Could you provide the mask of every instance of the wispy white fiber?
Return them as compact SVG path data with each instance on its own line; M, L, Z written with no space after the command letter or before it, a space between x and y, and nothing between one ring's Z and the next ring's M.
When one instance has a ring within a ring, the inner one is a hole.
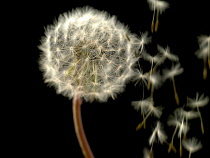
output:
M57 21L52 25L47 27L45 35L42 39L39 48L42 51L39 63L44 76L44 81L57 88L56 89L57 93L60 93L70 98L74 97L76 94L81 96L87 101L91 101L95 100L101 101L105 101L110 97L115 98L117 93L122 92L125 84L134 74L134 72L132 68L137 59L134 55L134 50L138 50L140 46L132 43L137 43L138 39L135 35L131 34L127 27L118 21L117 21L115 16L111 16L106 12L97 10L90 7L84 7L82 8L78 8L70 12L60 15ZM125 36L126 36L130 39L128 40Z

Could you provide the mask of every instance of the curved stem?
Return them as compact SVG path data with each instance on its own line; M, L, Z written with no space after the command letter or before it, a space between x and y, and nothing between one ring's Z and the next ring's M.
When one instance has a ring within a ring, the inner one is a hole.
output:
M73 117L75 129L76 135L81 148L83 154L85 158L94 158L93 154L91 150L87 140L85 134L82 123L81 112L81 106L82 102L81 98L80 98L77 96L76 95L73 99Z

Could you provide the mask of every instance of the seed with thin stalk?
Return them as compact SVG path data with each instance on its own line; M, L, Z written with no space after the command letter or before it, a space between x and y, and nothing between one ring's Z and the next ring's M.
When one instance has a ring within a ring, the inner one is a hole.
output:
M161 47L163 46L157 45L157 49L161 58L160 59L157 64L159 65L165 61L167 59L171 61L175 61L178 62L179 61L179 57L176 55L172 53L171 52L170 47L168 46L165 48Z
M169 3L164 1L156 0L147 0L150 8L153 11L153 15L151 27L151 32L155 32L153 31L157 32L159 23L159 14L163 14L161 13L164 12L168 7L169 9Z
M198 40L200 48L195 54L199 59L203 59L204 64L203 73L203 79L205 80L207 77L207 63L208 65L209 70L210 68L210 36L204 35L200 36L199 35Z
M136 130L138 130L142 128L142 125L145 129L146 127L146 122L147 118L151 115L153 115L158 118L161 116L162 112L162 107L159 106L155 107L154 104L153 98L148 98L143 100L137 101L133 101L132 104L136 110L137 110L141 109L141 113L143 117L143 121L136 127Z
M199 108L202 107L206 106L209 102L209 98L208 96L204 97L204 94L203 94L199 96L199 93L196 93L196 97L195 99L189 98L188 99L187 107L188 105L189 107L194 109L195 108L196 108L200 119L201 126L201 130L204 135L204 127L201 113Z
M188 120L193 119L199 117L199 116L198 112L192 111L193 110L188 111L184 110L181 106L181 108L177 108L175 111L175 113L181 114L179 115L184 118L186 125L187 127L188 125ZM187 133L184 133L184 139L186 139L186 137Z
M135 85L139 83L139 82L142 83L143 86L144 84L147 85L148 75L148 73L144 73L140 70L136 69L134 77L134 79L132 80L136 81Z
M183 146L189 153L189 154L188 158L191 158L191 154L195 152L196 152L202 148L202 146L201 142L200 142L195 138L193 136L193 138L186 140L185 140L182 142Z
M166 135L160 122L158 121L157 120L157 124L156 126L153 130L152 134L149 139L149 145L151 146L150 151L150 155L153 155L151 154L153 150L153 144L157 141L159 141L162 145L164 141L165 142L167 138L167 135Z
M91 101L97 100L103 102L107 101L109 97L116 98L117 93L122 92L125 86L125 84L134 74L133 66L137 59L134 55L134 50L138 50L139 46L135 44L138 40L136 35L131 34L127 27L118 21L117 21L115 16L110 16L108 13L99 11L90 7L85 7L83 8L78 8L70 12L62 14L54 24L55 25L48 26L46 30L45 35L42 39L39 48L42 51L39 62L41 71L43 72L45 82L55 87L58 94L62 94L70 99L73 99L73 114L76 133L80 145L85 158L93 158L93 155L88 144L82 125L82 121L80 111L80 106L82 103L82 98L86 101L93 102ZM129 41L125 36L129 37Z
M181 74L184 70L183 67L182 69L180 64L176 64L178 65L173 65L171 69L169 70L167 69L163 70L164 78L165 79L170 78L172 80L174 92L174 95L177 105L179 105L179 99L178 94L176 90L175 80L174 77Z
M182 140L182 135L186 134L189 130L189 126L184 122L184 116L178 111L180 110L175 110L173 114L174 115L170 115L169 118L168 122L167 122L169 126L174 126L175 128L174 132L172 136L171 142L170 142L168 151L169 153L172 149L175 153L176 151L176 150L173 144L174 138L177 132L178 134L178 138L180 138L180 156L182 156L182 148L181 144Z

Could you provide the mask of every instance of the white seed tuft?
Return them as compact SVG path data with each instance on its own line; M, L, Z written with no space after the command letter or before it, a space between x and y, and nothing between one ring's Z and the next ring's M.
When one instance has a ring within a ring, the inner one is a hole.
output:
M82 8L78 8L69 13L65 13L59 16L58 21L51 26L48 26L39 48L41 50L40 65L41 71L43 71L45 82L56 87L57 93L60 93L70 98L70 99L76 95L79 95L87 101L91 101L95 100L101 101L105 101L110 97L115 98L117 93L122 92L126 81L128 81L134 74L132 67L137 60L134 55L134 50L138 51L139 45L131 44L137 42L137 37L129 32L128 28L116 20L116 16L110 16L108 13L99 11L90 7L86 7ZM124 37L128 36L129 40Z

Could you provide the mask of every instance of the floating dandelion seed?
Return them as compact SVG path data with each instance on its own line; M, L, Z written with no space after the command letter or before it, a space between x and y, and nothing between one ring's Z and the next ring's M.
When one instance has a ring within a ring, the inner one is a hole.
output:
M193 119L199 117L199 116L198 112L192 111L193 110L189 111L185 111L181 106L181 108L177 108L175 111L175 113L180 114L180 116L184 118L185 120L186 126L188 126L188 121L189 119ZM186 134L188 133L184 133L184 139L186 139Z
M70 99L74 98L73 103L74 120L76 132L78 139L84 155L87 158L92 158L93 155L86 140L82 126L80 113L80 106L82 102L80 98L90 102L96 100L104 102L110 97L115 98L117 93L122 92L126 81L132 76L134 75L133 66L138 59L134 57L134 50L138 50L139 46L131 43L137 43L138 40L135 35L130 33L127 27L117 21L115 16L110 16L108 13L99 11L90 7L86 7L82 8L78 8L71 12L62 14L54 24L55 25L48 26L45 33L45 37L43 37L39 49L42 51L39 63L44 76L44 81L55 87L58 94L62 94ZM125 34L129 37L129 41L125 38Z
M173 144L174 138L177 132L178 132L178 136L180 139L180 156L182 156L182 148L181 144L182 140L182 134L184 134L184 135L189 131L189 127L184 121L184 116L180 112L179 110L175 110L173 114L174 115L170 115L169 118L168 122L167 122L169 126L174 126L175 128L175 129L172 136L171 142L169 143L169 147L168 151L169 153L172 149L175 153L176 151L176 149Z
M153 98L149 97L151 98L148 98L143 100L137 101L133 101L131 104L135 107L133 108L137 110L141 109L141 113L143 116L143 120L136 128L136 130L142 129L141 128L143 125L145 129L146 127L146 122L147 118L151 115L153 115L158 118L160 118L160 117L162 113L162 107L160 106L155 107L154 104Z
M148 3L150 8L153 12L153 15L151 27L151 31L154 32L154 31L156 32L158 28L159 22L159 14L163 14L161 13L165 11L165 9L169 8L169 3L165 2L166 1L154 0L147 0Z
M160 122L158 121L157 120L157 124L152 133L152 134L149 139L149 145L151 146L150 151L150 155L152 155L153 149L153 145L155 141L158 141L162 144L166 141L167 137L164 131Z
M159 54L161 57L159 61L158 60L158 65L159 65L165 61L167 59L171 60L172 61L177 61L175 62L179 61L179 57L178 56L171 53L170 48L168 45L166 48L161 47L163 46L157 45L157 48L159 52Z
M208 66L210 70L210 36L204 35L202 35L198 37L198 41L199 43L200 49L195 53L196 55L199 59L203 59L204 63L203 76L204 81L207 77L207 63L208 61Z
M188 98L188 101L187 106L188 106L194 109L195 108L196 108L200 119L201 125L201 130L204 135L204 127L203 123L202 116L199 109L201 107L203 107L207 105L209 101L209 97L208 96L206 97L205 98L203 93L199 98L199 93L196 93L196 98L194 99Z
M183 146L189 153L189 157L187 158L191 158L191 154L201 149L202 147L201 141L200 143L197 139L193 137L193 138L186 140L185 140L182 142Z
M179 105L179 99L176 89L175 81L174 77L181 74L184 70L183 67L182 69L180 64L176 64L178 65L173 65L171 69L172 70L166 70L168 69L163 70L164 77L165 79L170 78L172 80L174 92L174 95L177 105Z

